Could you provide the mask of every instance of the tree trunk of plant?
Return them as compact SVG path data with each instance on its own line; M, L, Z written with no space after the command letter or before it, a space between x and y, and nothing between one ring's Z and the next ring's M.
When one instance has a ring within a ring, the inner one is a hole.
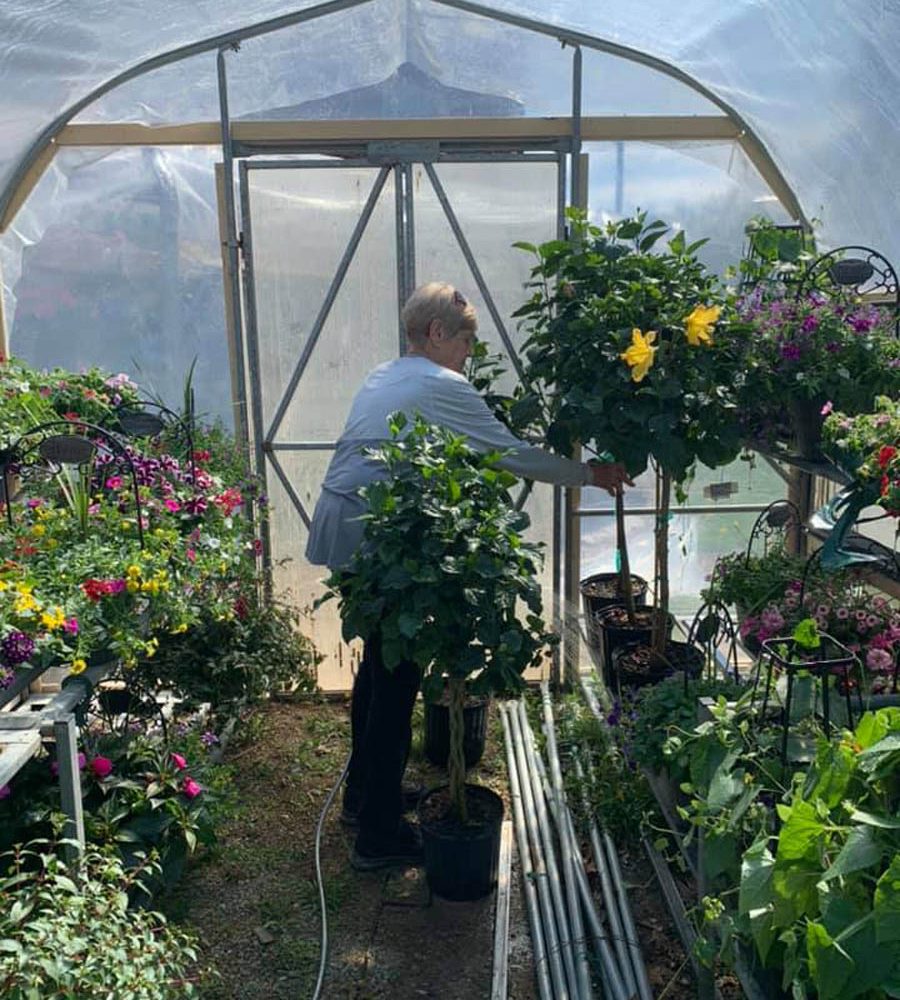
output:
M616 542L619 565L619 589L627 611L629 625L635 623L635 603L630 578L631 577L626 535L623 491L618 489L615 495Z
M466 697L465 678L451 677L449 681L449 742L448 771L449 791L452 810L459 823L467 823L467 815L465 797L465 785L466 773L464 749L464 709Z
M656 484L656 502L657 514L655 528L655 575L657 586L652 646L654 653L660 657L664 656L666 644L669 602L668 554L669 532L669 517L672 479L669 473L657 467Z

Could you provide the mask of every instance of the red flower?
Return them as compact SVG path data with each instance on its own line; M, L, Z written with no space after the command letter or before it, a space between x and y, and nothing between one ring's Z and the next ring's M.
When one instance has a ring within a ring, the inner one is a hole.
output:
M890 445L885 445L880 448L878 458L878 464L881 469L885 469L897 453L897 448Z
M210 450L195 450L193 453L193 458L195 462L206 462L210 460L211 456Z
M90 762L89 766L95 777L101 780L108 776L113 771L113 765L110 759L102 756L96 756Z

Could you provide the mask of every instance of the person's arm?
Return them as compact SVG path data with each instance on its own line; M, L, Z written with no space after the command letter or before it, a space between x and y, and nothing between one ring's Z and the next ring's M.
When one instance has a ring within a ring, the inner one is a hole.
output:
M472 446L481 451L513 451L501 459L499 465L519 476L563 486L593 485L612 490L624 481L628 481L620 465L589 465L560 456L521 441L500 421L494 416L482 397L464 377L445 376L435 380L435 391L428 402L434 420L452 430L466 435Z

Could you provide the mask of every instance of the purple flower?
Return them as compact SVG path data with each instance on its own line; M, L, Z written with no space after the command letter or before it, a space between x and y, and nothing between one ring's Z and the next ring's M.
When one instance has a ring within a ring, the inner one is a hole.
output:
M5 784L0 787L0 800L8 798L11 794L11 790L9 784Z
M812 333L819 327L819 319L814 315L808 315L803 318L800 329L805 333Z
M800 347L794 343L786 343L788 344L783 344L780 351L782 359L790 361L796 361L800 359L801 355Z
M29 660L35 649L35 643L31 637L20 631L12 631L0 641L0 659L6 667L15 667Z
M203 745L209 748L219 743L219 737L214 733L210 731L206 731L201 735L200 740Z

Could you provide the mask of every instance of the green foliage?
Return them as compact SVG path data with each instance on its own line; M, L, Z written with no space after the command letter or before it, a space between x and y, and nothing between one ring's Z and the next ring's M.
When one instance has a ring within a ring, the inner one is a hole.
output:
M742 287L753 287L762 284L778 284L796 280L814 259L816 249L814 235L796 226L782 226L761 215L749 220L745 227L748 244L746 251L737 268Z
M725 889L717 904L710 903L721 945L728 949L733 935L752 943L762 963L781 972L783 988L800 997L841 998L863 997L874 1000L896 995L900 977L900 772L900 708L864 714L855 731L830 739L819 735L811 764L784 773L778 770L768 733L741 706L718 705L713 721L697 727L691 737L670 739L670 752L687 756L692 779L682 787L693 797L681 814L704 833L706 876ZM776 805L777 823L765 805ZM731 894L738 887L736 906Z
M20 848L3 858L6 875L0 881L5 904L0 915L0 993L7 1000L68 1000L79 996L98 1000L177 1000L198 995L196 983L207 976L195 971L198 956L195 938L169 925L160 913L129 907L129 898L142 877L153 873L153 865L145 862L138 871L125 873L116 857L89 849L78 863L65 865L49 844L39 842Z
M413 662L424 672L423 689L427 699L435 700L450 678L450 783L457 815L464 818L462 742L462 684L469 678L472 693L515 693L523 688L522 673L529 666L538 664L551 638L541 618L541 590L536 577L540 555L539 547L521 539L529 517L515 508L508 492L516 477L496 466L500 454L478 454L461 436L396 413L390 422L391 440L369 454L382 466L383 475L363 491L368 504L364 542L346 571L333 574L328 582L332 596L339 596L344 639L380 640L385 665L391 670L401 662Z
M708 679L689 680L686 687L682 677L674 676L639 690L635 704L636 718L631 744L634 757L638 763L654 772L661 770L670 760L662 753L667 739L673 731L690 732L695 727L697 719L697 700L702 697L736 699L743 691L742 686L732 680ZM676 781L683 776L675 774Z
M700 593L705 601L717 601L726 605L738 607L744 614L763 608L770 600L782 598L789 584L803 579L806 560L802 557L786 550L785 545L772 545L764 553L747 555L744 551L730 553L718 557L711 573L709 585ZM808 577L809 584L822 573L814 565Z
M176 634L163 634L154 658L142 664L141 672L161 688L171 687L189 708L207 702L216 716L232 716L245 704L258 701L270 693L284 687L313 691L316 686L316 665L320 659L309 639L300 632L301 616L287 605L260 597L255 590L248 590L235 603L235 614L229 618L206 614L189 630Z
M499 454L478 454L460 436L417 419L409 425L401 414L391 420L391 440L370 454L384 466L387 478L376 481L363 491L369 506L364 543L346 573L333 574L328 584L339 598L345 639L380 637L385 663L390 670L402 661L411 661L427 672L426 689L436 696L445 676L471 678L472 693L515 693L524 686L520 676L527 666L538 664L550 638L541 619L541 592L536 577L540 548L521 539L529 517L515 508L507 491L516 478L496 465ZM520 601L526 613L519 617Z
M209 846L216 842L215 828L234 808L234 794L229 769L213 763L198 734L191 732L169 746L160 739L132 734L88 737L82 757L81 792L87 841L103 849L115 849L126 866L135 867L153 850L160 859L154 873L171 885L180 875L186 858L200 846ZM27 764L10 784L10 795L0 803L0 826L4 848L39 834L52 835L62 824L60 787L53 763L40 756Z
M724 306L724 291L695 255L704 241L688 244L682 231L673 236L659 249L669 232L663 221L647 223L645 214L598 227L588 224L583 214L569 210L571 237L536 246L520 245L538 258L531 275L532 297L517 311L526 332L525 393L511 411L511 419L522 428L537 413L546 425L548 444L567 455L576 441L610 453L634 474L644 471L651 456L677 481L684 480L695 460L713 467L729 462L739 451L738 428L733 398L740 371L723 316L714 335L710 325L703 336L689 335L686 323L697 307ZM642 379L625 359L635 330L655 336L654 357Z

